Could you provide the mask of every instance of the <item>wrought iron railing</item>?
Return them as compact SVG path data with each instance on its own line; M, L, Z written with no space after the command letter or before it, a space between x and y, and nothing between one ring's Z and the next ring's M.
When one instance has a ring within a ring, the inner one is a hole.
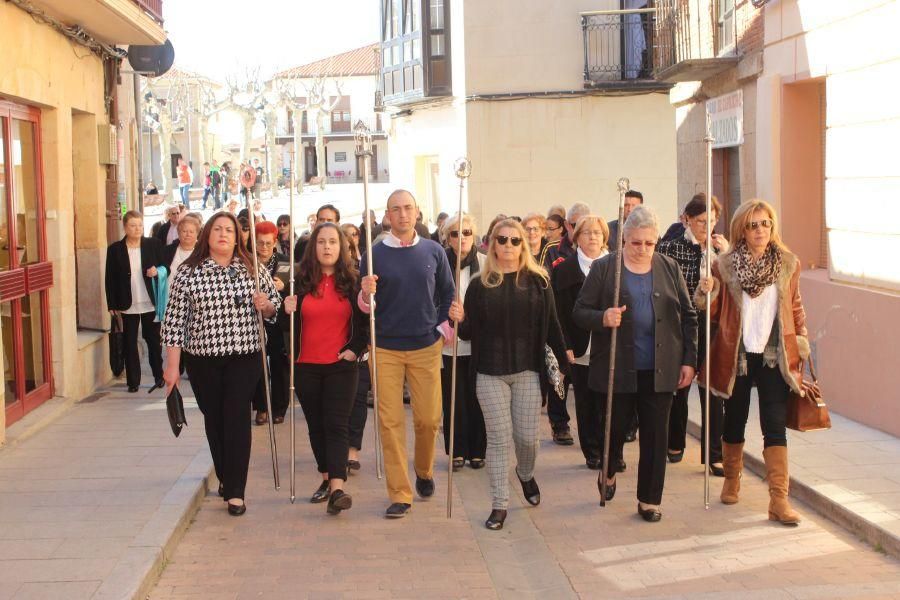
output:
M162 25L163 21L162 0L133 0L135 4L136 4L144 10L159 23Z
M692 33L690 25L690 0L657 0L656 29L656 41L655 64L657 71L662 71L684 60L692 58Z
M614 87L654 83L655 13L655 8L594 11L581 13L584 54L584 75L585 85L591 87Z

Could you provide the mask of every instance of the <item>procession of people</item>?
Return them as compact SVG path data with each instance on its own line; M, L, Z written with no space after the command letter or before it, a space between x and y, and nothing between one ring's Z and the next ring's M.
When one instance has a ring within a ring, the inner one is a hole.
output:
M789 392L801 389L800 361L810 354L798 284L799 262L780 239L774 208L762 200L745 202L732 217L728 236L712 232L722 211L717 199L699 193L686 203L681 220L662 235L657 215L639 192L629 189L620 195L622 221L603 219L582 202L520 217L497 215L482 238L471 213L444 214L435 234L421 235L422 213L412 193L401 189L390 194L383 223L341 224L339 209L327 204L317 211L309 234L297 239L291 215L280 215L276 223L222 209L202 225L199 214L171 211L169 224L154 238L142 238L142 215L126 214L126 237L110 247L107 271L108 308L126 322L129 390L140 384L136 333L143 328L154 376L167 391L180 384L185 368L202 414L221 494L233 516L244 514L252 424L284 423L295 394L307 422L310 448L320 477L308 501L327 504L327 514L336 515L353 507L347 476L359 469L368 398L375 396L376 439L388 497L386 518L403 518L412 508L414 495L426 501L436 493L435 443L441 431L449 470L486 468L491 492L487 529L502 530L509 506L510 445L524 500L534 507L542 502L536 474L541 408L546 405L556 443L573 444L565 402L572 384L578 445L587 469L596 470L601 504L614 500L618 479L625 476L624 445L638 437L637 512L647 522L661 521L666 465L684 457L689 389L709 376L709 409L702 401L703 429L710 434L700 462L723 481L720 501L731 505L739 501L744 435L753 386L757 387L771 500L768 517L787 525L800 522L788 501L786 410ZM414 433L412 473L408 469L406 389ZM156 294L155 278L165 276L167 296ZM715 328L709 341L702 325L708 314ZM367 224L380 239L366 244Z

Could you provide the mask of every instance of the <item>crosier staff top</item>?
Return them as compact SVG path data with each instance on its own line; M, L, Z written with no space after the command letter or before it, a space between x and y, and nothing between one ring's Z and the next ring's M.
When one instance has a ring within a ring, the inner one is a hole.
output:
M368 156L372 156L371 133L369 129L363 121L359 120L354 127L354 139L356 147L356 156L360 157L368 155Z
M622 178L618 179L617 185L619 192L622 193L627 192L630 188L630 182L628 178Z
M462 180L467 178L471 175L471 171L472 167L471 162L467 157L459 157L454 163L454 170L457 177Z

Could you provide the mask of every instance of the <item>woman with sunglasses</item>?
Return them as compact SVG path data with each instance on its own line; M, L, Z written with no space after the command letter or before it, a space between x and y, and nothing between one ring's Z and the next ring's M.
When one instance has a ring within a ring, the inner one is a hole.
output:
M251 443L250 407L253 394L262 375L257 311L269 322L273 323L282 301L267 270L259 269L260 292L256 294L256 278L252 259L240 242L238 221L231 213L219 212L204 227L195 250L178 271L172 285L162 329L162 340L167 349L167 359L164 377L167 395L180 381L179 361L182 356L200 409L204 417L205 429L217 477L220 481L219 492L227 502L229 515L240 516L247 510L244 502Z
M591 331L591 354L588 383L591 389L606 394L608 384L611 330L619 327L616 348L609 465L615 466L622 460L626 434L636 410L639 417L639 460L637 489L638 513L647 522L659 522L662 516L660 508L665 477L669 412L675 390L691 385L694 376L697 357L697 317L681 271L674 260L654 252L659 235L658 220L648 207L640 206L632 211L624 225L620 299L618 307L613 304L617 255L612 254L593 263L576 302L572 316L575 325ZM600 470L598 488L602 486L602 477L607 476L606 501L612 500L616 490L616 469L611 467L612 478Z
M547 274L535 261L527 245L525 229L515 219L506 219L497 224L492 235L485 264L478 277L470 282L463 307L454 301L449 317L460 323L460 339L471 341L470 369L475 380L477 397L483 413L487 436L487 463L493 499L491 512L484 525L491 530L502 530L509 504L508 453L510 438L514 441L517 462L516 471L526 501L533 506L541 502L540 490L534 476L542 396L542 384L546 385L546 348L548 343L562 369L567 369L565 347Z
M299 354L293 358L298 395L308 425L310 442L321 478L320 484L309 500L313 503L328 502L327 512L334 515L352 507L352 497L342 490L348 474L349 426L351 412L356 394L358 366L357 361L364 351L368 341L368 319L355 301L359 293L359 274L350 261L348 247L340 226L334 223L322 222L314 229L304 252L295 284L296 294L285 299L285 313L299 312L294 321L296 338L299 342Z
M359 246L361 233L359 228L355 225L351 223L343 223L341 227L348 245L351 259L357 268L359 268L360 254L360 250Z
M459 341L457 353L457 382L455 414L453 470L460 470L468 459L471 468L480 469L485 466L486 438L484 419L476 396L474 382L468 378L471 356L471 342ZM464 298L471 281L477 278L485 263L487 257L474 249L474 241L477 233L474 220L469 214L463 214L461 228L459 214L445 220L442 236L447 244L446 251L449 263L455 269L458 251L461 256L461 268L459 286L459 297ZM449 454L449 439L452 390L452 346L448 345L443 348L441 378L445 453Z
M273 415L268 415L265 397L265 382L260 380L254 398L253 405L256 412L255 424L259 426L266 424L271 416L275 424L283 423L289 402L288 394L287 375L288 362L283 333L278 324L267 324L266 328L271 404ZM287 295L284 282L281 278L276 277L279 268L288 264L288 257L276 251L278 227L268 221L258 221L255 226L256 252L260 269L265 268L273 279L276 289L283 297Z
M760 423L764 440L764 458L770 497L768 519L787 525L799 524L800 517L788 502L789 483L786 426L787 401L790 392L800 393L802 361L808 359L810 351L804 311L799 289L800 261L781 241L776 214L772 206L763 200L750 200L739 207L732 219L730 229L733 247L712 264L712 279L701 278L695 297L699 309L706 309L706 292L711 292L710 318L719 324L712 340L709 370L710 392L726 399L722 444L725 481L720 498L725 505L738 503L743 462L744 433L748 417L752 387L757 387Z
M276 224L278 233L278 250L283 256L288 256L291 249L291 243L292 239L290 225L290 215L286 214L283 214L278 217Z
M668 242L660 242L656 251L672 258L679 264L692 298L696 290L702 272L705 268L707 227L715 227L721 207L717 199L711 197L712 215L707 215L706 196L702 193L694 196L685 207L682 214L686 224L683 234ZM690 390L689 386L678 390L675 394L669 420L668 461L675 464L683 459L685 449L688 417L688 398ZM721 440L723 416L722 398L712 395L710 399L711 412L710 419L710 459L708 467L713 475L723 477ZM711 234L714 257L728 250L728 243L723 235ZM703 361L706 346L705 327L700 326L698 332L698 358ZM701 401L701 440L705 438L705 402ZM705 454L705 446L701 444L701 464L707 465ZM698 313L698 323L705 323L705 316L702 311ZM704 388L699 385L700 399L704 397Z
M580 219L574 230L573 241L577 248L576 253L565 259L553 269L552 280L559 319L566 342L567 361L571 364L579 444L588 468L594 470L600 470L602 465L603 439L605 415L605 397L600 391L592 390L588 384L591 349L589 330L576 326L572 319L572 310L592 264L609 253L607 247L609 231L605 221L600 216L588 215Z

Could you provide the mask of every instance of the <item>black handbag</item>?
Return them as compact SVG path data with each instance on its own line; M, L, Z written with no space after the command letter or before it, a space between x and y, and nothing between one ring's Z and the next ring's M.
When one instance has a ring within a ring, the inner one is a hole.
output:
M120 376L124 370L125 366L125 352L124 329L121 315L115 314L112 319L109 335L109 362L112 373L116 377Z
M187 426L183 399L176 385L172 389L168 395L166 400L168 419L174 435L178 437L183 427Z

